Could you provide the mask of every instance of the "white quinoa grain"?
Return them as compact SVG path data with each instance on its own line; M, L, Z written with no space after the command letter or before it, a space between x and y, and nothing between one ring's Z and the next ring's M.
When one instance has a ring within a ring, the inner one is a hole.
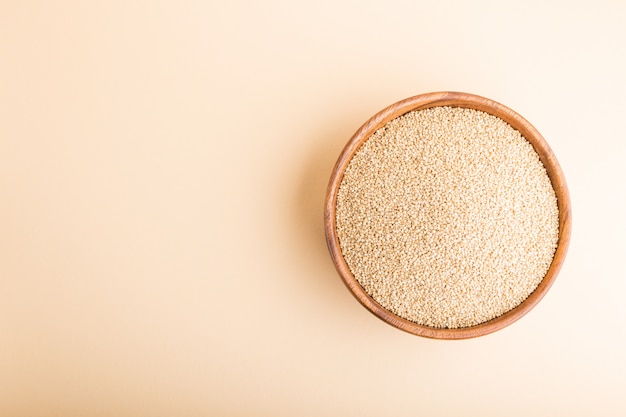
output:
M382 306L399 316L422 325L438 328L460 328L482 323L504 314L524 301L543 279L552 261L558 238L558 211L556 197L547 173L532 145L516 130L499 118L480 111L464 108L435 107L408 113L389 122L365 141L349 162L339 188L336 207L336 227L342 253L353 275L367 293Z

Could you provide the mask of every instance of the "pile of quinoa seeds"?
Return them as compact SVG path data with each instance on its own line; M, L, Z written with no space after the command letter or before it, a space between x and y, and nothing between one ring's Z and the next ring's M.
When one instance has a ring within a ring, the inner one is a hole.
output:
M338 191L336 207L336 228L343 256L355 278L367 293L383 307L401 317L419 324L439 328L461 328L479 324L497 317L517 306L531 294L542 280L551 264L558 240L558 211L555 193L545 169L533 147L521 134L501 119L483 112L466 108L435 107L405 114L389 122L364 142L349 162Z

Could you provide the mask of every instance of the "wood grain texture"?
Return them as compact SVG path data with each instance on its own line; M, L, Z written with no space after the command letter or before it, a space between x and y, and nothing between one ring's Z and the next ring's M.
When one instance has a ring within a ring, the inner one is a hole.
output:
M436 92L411 97L386 107L363 124L346 144L332 172L326 195L324 219L327 245L336 268L343 281L360 303L382 320L402 330L420 336L439 339L461 339L477 337L497 331L513 323L529 312L544 296L554 282L563 263L569 243L571 230L571 211L569 194L564 176L556 157L543 137L527 120L509 108L492 100L471 94L456 92ZM377 130L393 119L411 111L426 109L434 106L447 106L469 108L479 110L500 118L517 130L531 143L545 167L557 197L559 212L559 234L558 245L551 265L543 280L529 297L515 308L498 317L475 326L453 329L434 328L415 323L398 316L384 308L365 292L351 272L341 252L336 229L336 211L337 193L345 171L352 157L362 144Z

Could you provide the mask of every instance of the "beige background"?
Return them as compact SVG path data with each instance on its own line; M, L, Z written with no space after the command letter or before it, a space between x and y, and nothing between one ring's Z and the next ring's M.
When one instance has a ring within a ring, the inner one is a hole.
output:
M626 415L625 190L626 3L619 1L404 1L238 1L0 1L0 416L8 416L585 416L622 416ZM559 158L571 188L574 228L569 254L558 280L539 306L513 326L483 338L455 342L424 339L401 332L378 320L358 304L336 275L323 238L322 207L326 183L341 148L362 122L383 107L408 96L438 90L464 91L490 97L518 111L542 132Z

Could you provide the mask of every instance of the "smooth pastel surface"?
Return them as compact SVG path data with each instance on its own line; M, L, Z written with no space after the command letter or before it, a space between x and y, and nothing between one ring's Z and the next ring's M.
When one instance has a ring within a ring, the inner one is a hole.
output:
M626 263L626 216L624 115L626 111L626 4L619 1L436 2L138 1L0 1L0 416L226 416L552 416L625 416L626 368ZM445 90L471 92L505 104L529 120L549 142L566 175L572 203L572 236L566 262L546 297L526 317L493 335L462 341L429 340L401 332L371 315L351 296L334 269L323 237L323 201L330 172L343 146L360 125L384 106L420 93Z

